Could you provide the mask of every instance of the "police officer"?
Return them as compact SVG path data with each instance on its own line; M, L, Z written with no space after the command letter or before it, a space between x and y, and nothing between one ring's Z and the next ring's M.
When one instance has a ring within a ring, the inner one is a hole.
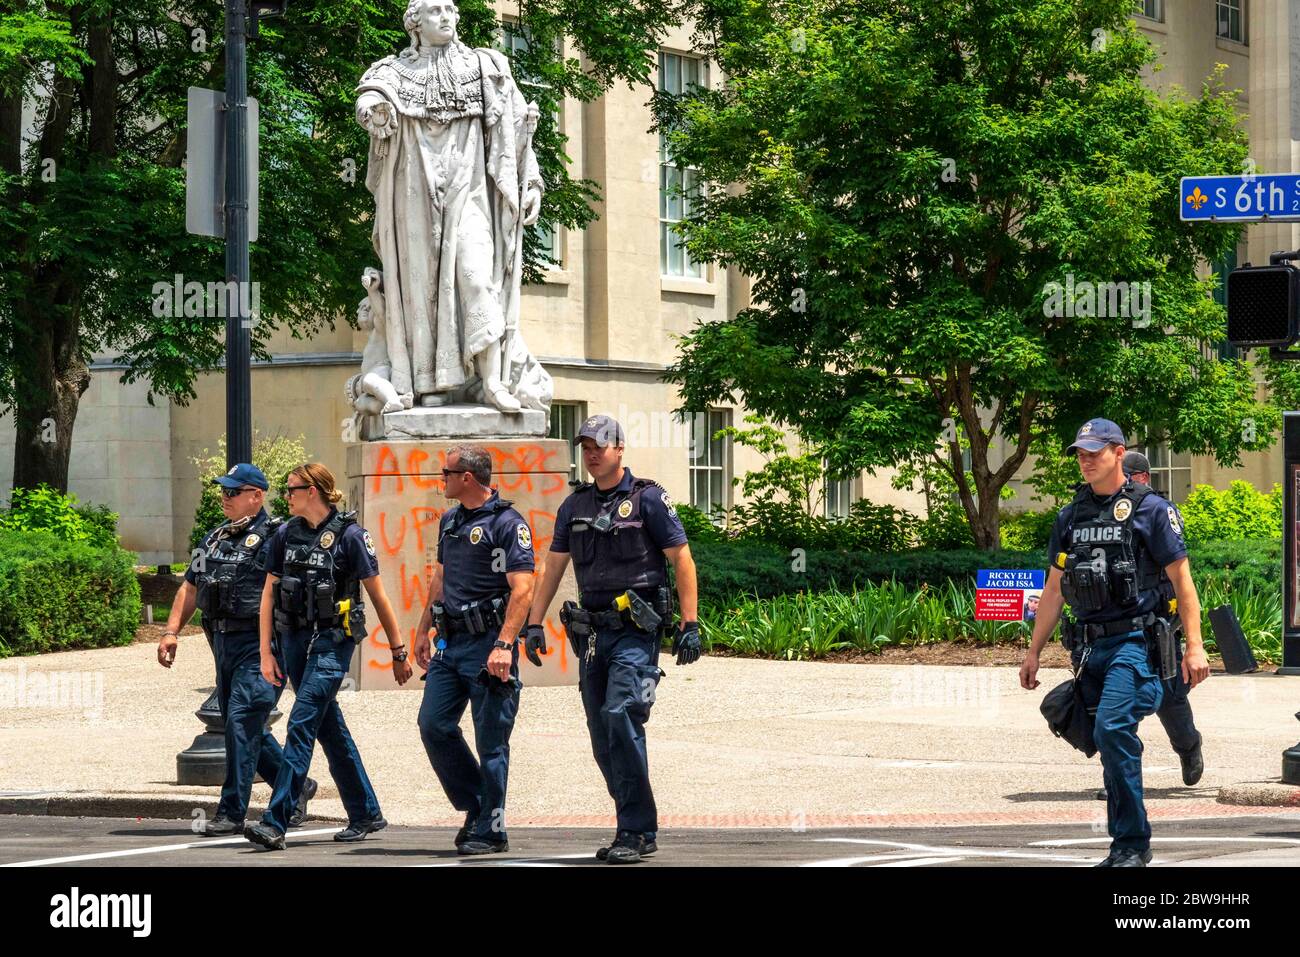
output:
M1156 711L1162 700L1162 683L1148 642L1159 629L1156 613L1161 606L1160 574L1163 569L1175 593L1187 643L1181 666L1184 681L1192 688L1209 675L1201 637L1199 601L1191 578L1180 519L1174 507L1147 486L1125 480L1122 465L1127 443L1117 424L1104 419L1092 419L1082 426L1069 450L1075 450L1085 484L1056 518L1049 547L1050 568L1038 610L1030 648L1019 673L1022 688L1036 689L1040 652L1058 623L1064 601L1070 603L1077 625L1062 625L1063 640L1069 639L1076 673L1089 708L1096 702L1094 738L1100 752L1108 798L1108 829L1112 842L1109 854L1098 866L1143 867L1150 861L1150 828L1143 801L1141 770L1142 745L1136 733L1141 718Z
M674 635L673 650L679 665L692 663L700 656L696 574L685 532L666 492L652 480L635 478L622 464L624 437L620 424L606 415L587 419L577 437L592 482L580 484L558 509L550 553L537 588L525 634L527 650L545 649L543 622L571 556L579 593L579 605L566 602L560 616L579 662L580 689L595 758L617 810L617 831L613 844L597 851L597 858L612 864L636 863L656 849L657 816L649 776L644 728L662 672L657 668L661 637L672 631L672 604L666 565L672 563L684 622Z
M462 856L509 851L504 816L509 757L509 740L518 709L519 691L517 640L532 601L534 560L531 532L525 519L491 487L491 455L482 447L464 446L449 450L442 473L447 497L459 503L441 515L436 562L433 567L429 601L417 626L414 653L426 684L417 723L428 757L452 805L466 817L453 843ZM471 707L478 762L467 746L459 726L467 701ZM437 627L436 647L431 650L430 623ZM537 666L542 662L534 650L529 656Z
M1177 667L1172 681L1165 683L1162 701L1156 713L1166 731L1172 748L1179 755L1183 783L1190 787L1199 781L1203 773L1202 735L1196 729L1188 694L1190 687L1184 678L1181 666L1183 653L1182 642L1176 642ZM1140 452L1128 451L1123 458L1123 470L1127 479L1151 487L1149 459ZM1172 584L1162 570L1160 583L1162 615L1172 619L1175 626L1179 621L1172 615L1176 605ZM1099 800L1107 800L1107 791L1103 788L1096 793Z
M261 677L258 635L258 611L264 581L269 537L281 520L270 518L263 505L268 482L261 470L243 462L211 481L221 487L221 508L228 521L208 533L176 596L158 650L159 663L170 669L176 653L178 630L199 610L216 659L218 705L225 724L226 773L216 814L205 826L204 835L221 836L242 833L255 773L271 784L276 779L282 762L282 748L265 726L281 692ZM307 801L317 792L317 782L307 777L288 825L299 826L305 818Z
M393 644L399 634L395 616L384 591L370 534L356 524L353 513L340 513L335 505L342 497L329 470L319 463L308 463L290 473L286 490L292 518L273 534L269 548L266 580L260 603L261 671L268 682L280 687L287 671L297 697L289 717L283 760L270 803L260 823L246 825L245 838L270 850L282 849L293 798L310 767L315 741L319 738L350 823L333 837L336 841L356 842L387 824L335 698L348 672L355 645L367 635L360 587L364 585L391 645L394 679L401 685L412 675L404 646ZM273 626L286 666L282 669L272 649Z

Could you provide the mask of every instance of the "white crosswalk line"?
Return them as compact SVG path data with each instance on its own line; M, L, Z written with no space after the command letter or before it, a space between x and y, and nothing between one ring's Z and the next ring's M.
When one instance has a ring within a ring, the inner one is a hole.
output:
M245 844L255 846L243 836L229 838L211 839L175 844L132 849L6 863L0 867L29 867L56 864L65 864L96 860L161 853L192 848ZM339 828L330 828L306 831L296 830L289 835L288 843L292 844L299 837L314 836L335 833Z

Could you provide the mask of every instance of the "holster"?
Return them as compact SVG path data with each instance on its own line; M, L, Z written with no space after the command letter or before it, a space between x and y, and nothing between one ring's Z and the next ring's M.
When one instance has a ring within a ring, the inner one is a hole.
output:
M432 603L430 607L432 620L437 630L438 637L445 641L448 637L450 632L450 620L444 605L440 603Z
M1074 622L1066 619L1062 618L1060 625L1060 642L1063 649L1068 652L1073 652L1078 645L1078 638L1077 629Z
M628 590L625 594L629 604L628 613L633 624L639 629L644 632L653 634L658 632L663 622L662 616L656 612L654 608L634 591Z
M1159 657L1160 676L1163 681L1173 681L1177 675L1178 630L1171 621L1158 617L1152 625Z

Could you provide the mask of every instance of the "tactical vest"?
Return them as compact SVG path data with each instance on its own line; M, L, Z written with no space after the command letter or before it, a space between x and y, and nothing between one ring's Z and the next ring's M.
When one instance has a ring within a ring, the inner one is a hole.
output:
M339 627L355 641L365 636L365 619L359 579L353 578L341 584L335 581L336 557L345 529L355 523L355 512L337 513L315 530L302 517L295 517L287 523L283 575L273 586L276 627L279 632L309 627L316 631Z
M1073 502L1072 516L1061 544L1062 550L1052 561L1062 570L1061 593L1081 621L1107 612L1116 619L1137 613L1144 593L1159 586L1163 572L1147 548L1136 540L1132 526L1139 505L1152 490L1148 486L1129 481L1103 505L1098 503L1087 485L1079 490Z
M220 621L227 630L256 629L266 569L257 567L256 558L265 541L282 522L263 512L245 527L236 532L231 529L232 523L227 522L210 533L203 546L202 570L196 574L196 606L209 625Z
M650 479L634 479L630 495L618 496L602 510L598 504L596 486L592 483L583 483L572 494L572 516L569 526L571 555L579 591L583 596L596 593L621 593L628 589L652 589L667 584L667 570L664 554L654 543L645 527L641 512L641 497L646 489L661 487Z

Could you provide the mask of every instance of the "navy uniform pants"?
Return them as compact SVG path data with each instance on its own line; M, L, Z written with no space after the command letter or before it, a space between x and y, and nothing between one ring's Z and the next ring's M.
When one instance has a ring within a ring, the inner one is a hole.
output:
M213 647L217 663L218 702L225 725L226 771L216 815L235 821L244 821L255 775L273 785L281 769L283 754L279 744L266 727L269 716L279 699L282 689L269 684L261 675L258 631L221 632L215 630Z
M621 629L602 629L595 632L595 654L588 658L589 639L578 639L579 685L594 755L615 804L618 830L643 834L648 843L657 837L657 810L650 785L645 730L661 673L658 667L659 639L629 625Z
M1181 640L1178 644L1176 674L1171 688L1166 683L1162 702L1156 714L1167 733L1172 749L1181 756L1189 754L1201 744L1201 736L1195 726L1188 696L1190 688L1182 674L1183 647Z
M504 682L489 674L485 684L480 678L500 629L495 628L482 635L456 634L446 639L446 648L435 652L424 678L425 687L418 718L421 738L431 764L452 806L466 814L469 838L498 843L507 841L504 817L510 748L509 741L517 713L521 684L518 675L518 648L512 651L511 680ZM471 710L478 761L470 750L461 731L460 722L468 703Z
M355 643L338 629L325 629L314 636L310 629L292 631L280 639L285 671L294 687L296 698L288 720L283 761L263 823L285 833L310 767L315 744L318 738L351 825L381 817L380 807L356 746L335 699L348 672Z
M1130 849L1141 851L1149 849L1151 832L1144 805L1141 760L1143 746L1136 732L1140 719L1156 712L1162 701L1163 689L1157 672L1150 662L1146 641L1139 635L1117 635L1094 643L1079 674L1084 700L1090 708L1096 702L1094 739L1099 751L1107 790L1108 832L1112 840L1111 850Z

